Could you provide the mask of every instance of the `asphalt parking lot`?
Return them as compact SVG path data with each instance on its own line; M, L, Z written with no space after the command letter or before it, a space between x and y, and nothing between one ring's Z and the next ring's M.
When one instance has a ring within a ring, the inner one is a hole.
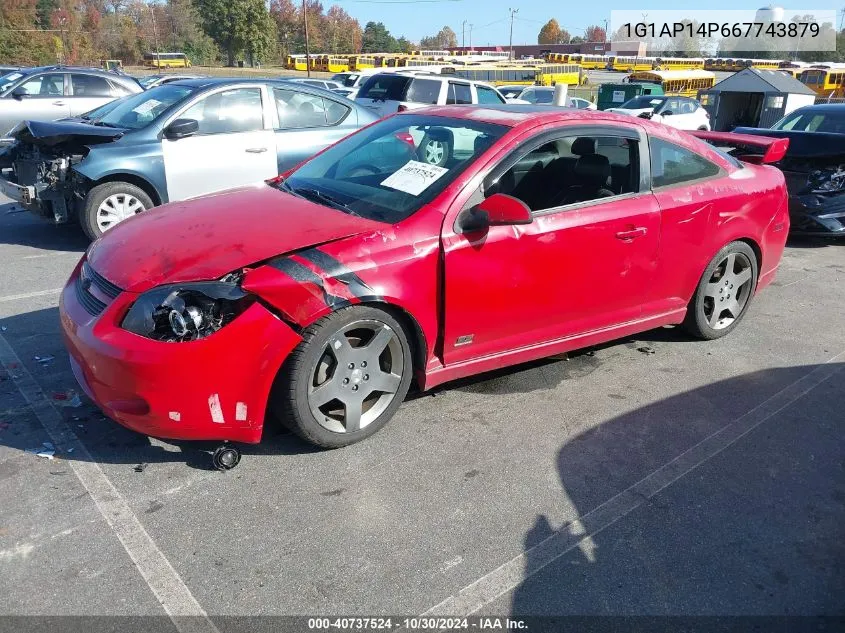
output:
M216 617L231 615L416 615L425 613L515 615L845 615L845 301L845 244L805 241L790 244L775 284L757 297L742 327L725 339L700 343L669 327L561 358L503 370L410 397L387 428L365 442L337 451L318 451L289 435L275 433L259 446L246 448L240 466L226 474L212 471L206 446L152 440L123 429L102 416L79 395L58 335L57 295L87 244L78 227L54 227L0 201L0 579L3 615L196 615L195 630L211 630ZM173 367L174 381L183 372L214 372L214 367ZM34 454L46 442L55 446L54 460Z

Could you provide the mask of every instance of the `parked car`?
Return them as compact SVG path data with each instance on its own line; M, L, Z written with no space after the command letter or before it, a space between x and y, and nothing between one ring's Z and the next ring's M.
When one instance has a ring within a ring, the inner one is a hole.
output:
M393 73L405 75L411 75L431 72L425 67L400 67L396 68L371 68L354 71L347 71L336 74L332 76L331 80L341 85L337 90L350 90L351 92L346 95L349 99L355 99L361 86L367 79L376 74Z
M643 96L633 98L617 108L609 108L605 111L631 115L649 119L683 130L710 130L710 120L709 115L699 102L688 97L672 96Z
M632 117L549 106L434 107L388 117L359 131L263 187L247 188L160 208L125 221L95 242L75 269L60 297L60 320L74 373L84 391L114 420L141 433L164 438L260 442L266 412L279 418L302 438L324 447L340 447L365 439L385 425L400 405L413 378L423 391L455 379L672 324L682 324L694 336L712 340L732 332L744 318L754 295L773 281L783 252L789 223L783 174L772 167L740 162L687 133ZM443 138L461 133L476 137L472 154L451 156L441 168L420 162L414 133ZM785 141L749 137L767 150L763 161L780 159ZM237 451L227 444L216 451L218 468L237 463ZM187 368L181 379L174 379L174 368Z
M172 82L104 106L76 120L52 122L25 122L13 134L17 141L0 152L0 189L30 210L64 223L76 217L91 240L130 216L163 203L181 200L252 183L259 183L295 165L316 152L377 118L366 110L325 90L284 81L207 78Z
M333 90L343 88L341 83L331 80L326 80L314 78L306 78L296 77L294 78L284 78L288 81L291 81L297 83L301 83L314 86L328 90Z
M355 101L381 117L397 112L424 107L428 105L469 104L505 104L506 100L495 88L487 84L430 73L409 74L399 73L380 73L371 76L361 86Z
M500 93L507 99L516 98L522 91L526 89L526 85L504 85L497 88Z
M129 76L99 69L62 66L50 66L24 69L12 72L0 78L0 137L5 137L11 129L23 120L51 121L81 114L120 97L141 92L141 86Z
M507 101L511 103L552 104L554 101L555 88L546 86L529 86L513 96L506 97ZM575 97L567 97L567 107L596 110L596 105L586 99Z
M202 75L190 74L173 73L169 74L163 74L149 75L135 78L145 90L164 84L186 79L198 79L203 77Z
M784 158L776 164L784 173L789 193L791 228L792 234L845 238L845 104L818 104L797 109L778 121L769 129L747 128L736 128L737 132L768 137L789 138L789 148Z
M21 68L17 66L13 66L3 65L1 66L0 67L0 76L2 76L18 70Z

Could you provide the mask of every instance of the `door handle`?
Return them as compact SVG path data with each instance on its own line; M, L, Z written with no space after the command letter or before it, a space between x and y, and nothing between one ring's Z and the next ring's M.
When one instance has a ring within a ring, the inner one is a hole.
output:
M629 241L647 234L647 227L637 227L632 229L621 231L616 233L616 237L621 240Z
M52 105L57 106L62 106L66 105L65 102L61 101L54 101L52 104Z
M267 151L267 147L258 147L254 148L247 148L245 151L248 153L253 153L257 154L259 153L263 153Z

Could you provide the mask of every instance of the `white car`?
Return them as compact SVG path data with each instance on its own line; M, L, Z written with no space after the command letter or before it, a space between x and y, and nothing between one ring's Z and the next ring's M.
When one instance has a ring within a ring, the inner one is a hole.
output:
M520 92L506 96L509 103L518 104L530 103L531 104L543 104L552 105L554 98L555 88L546 86L531 86L523 88ZM567 97L567 107L581 109L597 109L595 104L586 99L575 97Z
M691 98L676 96L643 96L633 97L621 106L617 108L611 108L606 111L650 119L678 129L687 130L711 130L710 116L699 102Z
M435 105L464 104L469 105L476 104L501 105L509 102L493 87L484 83L466 80L446 75L422 73L413 74L399 73L379 73L368 78L361 86L354 101L380 116L386 116L393 113Z
M310 85L328 90L334 90L343 88L342 84L333 80L326 80L314 78L303 78L299 77L295 78L287 78L286 76L285 80L288 81Z

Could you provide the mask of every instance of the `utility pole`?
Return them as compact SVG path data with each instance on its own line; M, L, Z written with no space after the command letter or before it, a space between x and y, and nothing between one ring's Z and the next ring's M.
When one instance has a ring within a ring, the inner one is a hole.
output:
M465 49L465 27L467 23L466 19L462 23L462 30L461 47Z
M515 9L509 8L510 14L510 27L509 50L510 50L509 55L509 60L513 60L513 27L514 17L517 12L518 14L519 9Z
M474 25L473 24L469 24L469 47L471 51L472 49L472 30Z
M608 21L606 18L604 21L605 38L604 36L604 45L602 53L603 55L607 53L608 31Z
M307 11L306 0L303 0L302 5L303 14L304 22L305 46L306 52L306 63L307 77L310 77L310 56L309 39L308 30Z

